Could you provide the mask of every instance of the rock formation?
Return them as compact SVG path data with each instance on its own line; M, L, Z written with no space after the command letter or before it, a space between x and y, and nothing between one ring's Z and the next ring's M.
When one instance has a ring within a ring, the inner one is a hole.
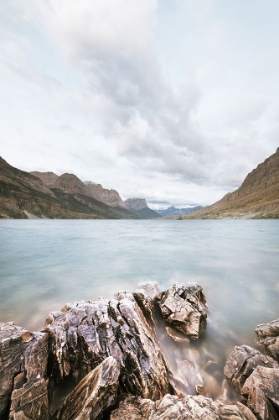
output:
M92 197L110 206L115 207L120 207L129 210L129 208L121 198L119 194L116 190L112 189L107 189L103 188L101 184L97 184L89 181L86 181L84 184L86 185L88 194Z
M48 187L55 183L55 182L59 177L59 176L52 172L46 172L32 171L29 173L36 177L41 179Z
M179 375L174 374L168 365L157 339L158 304L166 321L191 338L197 339L206 322L206 304L202 288L196 284L176 284L167 291L159 292L156 284L144 283L134 293L120 292L111 300L100 298L94 302L84 301L67 304L59 311L50 313L46 320L45 328L41 332L31 333L10 323L0 324L0 419L7 420L166 420L172 419L179 420L279 420L279 365L276 360L248 346L235 347L225 366L225 375L237 392L239 401L231 399L231 391L224 379L220 399L214 400L209 397L200 371L191 360L179 360ZM277 331L276 321L257 327L265 337ZM203 368L203 372L211 370L214 362L210 361ZM190 377L199 385L195 388L187 384ZM273 356L273 347L270 352Z
M262 324L258 325L255 331L257 335L257 341L258 345L263 346L272 357L274 357L279 363L279 319L278 319L266 324Z
M191 284L177 283L171 288L164 292L157 294L156 298L159 304L163 317L167 323L171 325L176 329L192 339L196 340L198 337L200 332L204 329L206 325L207 311L206 300L201 287L195 283ZM169 335L173 338L172 334Z

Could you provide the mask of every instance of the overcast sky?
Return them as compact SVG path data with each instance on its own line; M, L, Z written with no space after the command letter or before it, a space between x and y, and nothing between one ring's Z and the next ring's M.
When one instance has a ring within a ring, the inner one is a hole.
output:
M73 173L83 180L91 180L118 191L123 199L130 197L145 197L151 207L182 206L192 204L211 204L239 186L248 172L277 150L279 140L279 0L23 0L1 0L0 5L0 155L12 165L24 170L53 171L59 175L65 172Z

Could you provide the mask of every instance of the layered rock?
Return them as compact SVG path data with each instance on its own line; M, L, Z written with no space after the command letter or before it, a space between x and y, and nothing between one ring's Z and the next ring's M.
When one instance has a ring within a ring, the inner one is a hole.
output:
M10 323L0 324L0 418L30 420L36 419L41 420L47 420L49 416L47 367L48 353L48 336L44 333L31 333Z
M270 322L266 324L262 324L258 325L255 331L257 335L257 344L264 347L270 355L276 359L279 363L279 319Z
M190 338L194 340L198 339L200 332L206 327L207 309L206 300L201 287L195 283L190 284L178 283L171 288L164 292L158 293L156 297L163 317L168 324ZM173 338L173 333L169 335Z
M148 317L145 317L133 294L129 293L119 293L113 300L100 299L95 302L80 302L64 306L61 312L52 312L47 319L45 331L49 333L51 342L52 362L52 376L54 383L60 382L70 376L79 381L108 357L112 356L119 362L121 370L121 386L123 391L146 398L158 399L169 391L169 384L167 376L167 369L152 327L148 321ZM148 311L144 314L148 316Z
M136 211L142 215L143 217L151 219L153 218L157 218L161 217L161 215L155 211L149 208L147 204L146 199L142 198L128 198L125 202L128 207L132 210Z
M120 368L119 364L115 358L111 356L102 362L102 363L89 373L84 378L67 397L62 406L54 416L53 419L62 420L76 419L89 420L93 420L106 418L111 408L115 406L117 399L119 384Z

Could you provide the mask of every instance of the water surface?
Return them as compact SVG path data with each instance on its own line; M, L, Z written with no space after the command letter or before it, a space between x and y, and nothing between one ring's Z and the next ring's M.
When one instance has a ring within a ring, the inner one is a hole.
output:
M234 344L240 343L253 345L256 325L279 317L279 222L275 220L187 220L183 221L159 220L148 221L116 220L27 220L0 220L0 322L13 321L18 325L34 330L42 328L48 311L61 309L65 303L77 300L95 300L98 296L111 297L119 290L135 290L137 284L146 281L157 281L162 291L176 282L197 282L202 285L209 306L209 319L207 332L202 339L211 353L218 353L219 360L225 357Z

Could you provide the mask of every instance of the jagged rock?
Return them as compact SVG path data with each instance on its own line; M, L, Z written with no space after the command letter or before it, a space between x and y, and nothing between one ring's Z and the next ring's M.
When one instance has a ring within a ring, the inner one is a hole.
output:
M135 397L129 397L124 401L120 403L119 408L113 411L110 418L112 420L198 420L257 420L251 410L240 403L229 405L225 405L218 401L213 401L212 399L201 396L188 396L181 398L171 395L165 395L162 400L154 402L146 399L142 399Z
M164 319L168 323L174 328L186 335L195 340L198 338L199 334L206 326L207 310L206 300L201 287L195 283L176 283L173 287L164 292L158 293L156 297Z
M262 366L258 366L246 381L242 389L242 393L248 397L247 404L260 420L278 420L279 406L279 368L270 368Z
M140 284L136 290L133 294L144 315L150 326L155 327L155 311L154 298L159 291L158 284L155 282L149 282Z
M244 345L240 346L235 346L226 363L224 370L224 374L229 380L238 392L240 392L246 380L252 373L257 366L262 366L266 367L275 368L279 367L277 362L270 357L261 353L257 350L249 346Z
M77 382L84 378L87 374L109 356L113 356L121 365L121 374L120 381L123 392L139 395L144 398L159 399L169 391L169 384L167 376L167 368L155 336L154 330L145 317L133 294L123 292L116 295L115 299L109 300L101 298L95 302L87 302L83 301L65 306L61 312L52 312L46 320L46 329L50 336L52 357L50 365L53 383L59 382L68 377L76 378Z
M97 420L107 418L108 411L116 404L119 384L120 367L118 362L114 357L110 356L92 371L85 376L85 377L69 395L58 412L54 415L53 420Z
M270 322L266 324L262 324L258 325L255 331L257 335L257 343L262 346L264 346L271 356L274 357L279 363L279 319Z
M0 324L0 403L0 418L35 420L48 420L48 390L47 392L48 381L46 378L47 368L48 346L48 339L47 334L41 333L30 333L26 330L13 325L13 323Z

